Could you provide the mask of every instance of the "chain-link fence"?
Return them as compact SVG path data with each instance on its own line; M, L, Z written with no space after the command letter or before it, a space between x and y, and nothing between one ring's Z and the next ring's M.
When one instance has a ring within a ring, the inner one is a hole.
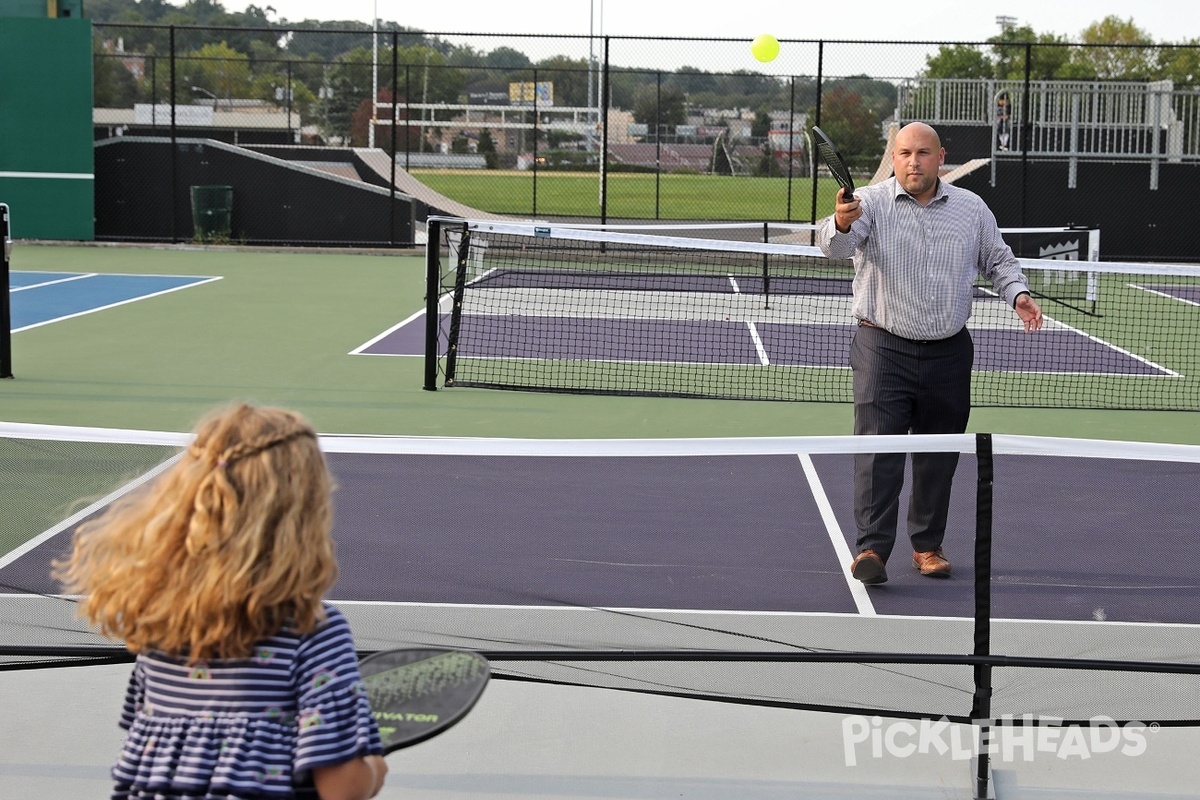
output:
M983 194L1004 226L1077 225L1104 229L1106 256L1162 260L1192 260L1191 224L1158 201L1164 190L1194 184L1200 160L1200 46L1108 46L1013 42L959 43L784 41L778 58L758 63L745 40L419 33L408 31L265 29L96 24L94 50L98 238L403 246L421 242L424 218L430 213L604 222L623 220L816 221L831 212L835 188L812 159L808 130L817 124L830 134L864 183L891 175L890 135L909 120L929 121L942 135L950 180ZM231 187L231 208L196 208L196 187Z

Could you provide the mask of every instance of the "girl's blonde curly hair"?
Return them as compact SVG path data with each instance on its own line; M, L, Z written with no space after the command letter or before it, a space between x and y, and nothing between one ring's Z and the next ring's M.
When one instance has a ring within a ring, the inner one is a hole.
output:
M237 404L208 415L197 427L194 441L175 465L156 481L76 530L70 558L55 564L55 576L71 591L83 595L80 613L108 637L122 640L132 652L155 650L197 661L212 658L243 658L252 655L255 643L286 628L302 633L312 630L324 619L322 599L338 576L332 537L332 480L312 426L298 414L281 409Z

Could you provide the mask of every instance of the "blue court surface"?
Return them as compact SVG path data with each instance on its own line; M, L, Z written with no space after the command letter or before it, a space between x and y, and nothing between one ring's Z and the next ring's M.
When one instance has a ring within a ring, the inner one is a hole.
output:
M189 276L13 271L10 276L11 327L13 332L24 330L214 281L221 278Z

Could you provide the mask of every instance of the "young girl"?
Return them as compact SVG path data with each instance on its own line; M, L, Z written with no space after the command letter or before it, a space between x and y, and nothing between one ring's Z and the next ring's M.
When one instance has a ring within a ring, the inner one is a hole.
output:
M278 409L234 405L203 420L182 459L152 485L77 531L70 559L56 565L56 576L72 591L82 594L81 611L106 636L122 640L137 656L120 724L128 734L114 773L114 798L320 798L324 800L365 800L379 793L386 771L378 731L365 698L348 624L339 611L321 600L338 573L332 538L331 480L313 428L297 414Z

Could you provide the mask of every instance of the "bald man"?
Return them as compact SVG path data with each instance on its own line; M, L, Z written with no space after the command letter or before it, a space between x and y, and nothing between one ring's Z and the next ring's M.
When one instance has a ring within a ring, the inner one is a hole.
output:
M938 174L946 153L934 128L915 121L900 129L892 151L894 177L846 196L839 189L834 215L826 220L819 234L819 245L827 257L854 259L853 313L858 323L850 353L853 381L855 435L964 433L969 418L973 343L965 325L971 313L975 279L983 275L1017 315L1027 333L1041 329L1042 314L1012 252L1001 237L994 215L977 195L941 181ZM858 552L849 569L855 578L869 585L887 581L886 564L896 543L899 499L904 480L905 454L859 454L855 456L855 514ZM927 577L948 577L952 567L943 550L952 484L959 453L913 453L912 462L913 485L907 521L914 568Z

